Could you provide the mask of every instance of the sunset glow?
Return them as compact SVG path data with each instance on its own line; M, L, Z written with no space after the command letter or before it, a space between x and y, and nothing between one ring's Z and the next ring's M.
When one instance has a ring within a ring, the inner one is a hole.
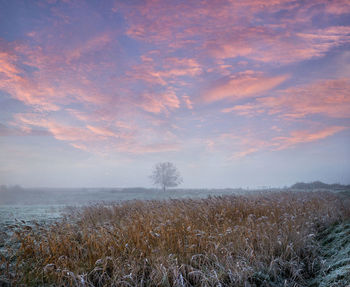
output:
M199 1L85 1L64 0L27 1L0 1L0 184L20 184L26 186L151 186L148 175L158 161L173 161L182 172L185 187L283 186L299 181L319 180L350 184L350 3L346 0L297 1L293 0Z

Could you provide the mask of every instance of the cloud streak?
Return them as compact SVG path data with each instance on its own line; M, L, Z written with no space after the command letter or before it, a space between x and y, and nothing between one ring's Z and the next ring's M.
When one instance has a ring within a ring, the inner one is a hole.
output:
M221 110L225 113L232 112L245 116L253 116L259 114L275 115L286 118L303 118L307 116L317 114L335 118L350 118L350 81L347 79L330 79L328 80L322 80L306 85L293 87L277 92L276 96L259 98L244 105L238 105Z
M261 95L266 92L274 88L285 81L288 77L287 75L277 76L266 76L261 73L257 72L249 71L245 71L229 77L224 79L216 84L209 91L205 93L203 98L205 102L210 102L222 100L227 99L231 100L235 100L243 98L255 97Z

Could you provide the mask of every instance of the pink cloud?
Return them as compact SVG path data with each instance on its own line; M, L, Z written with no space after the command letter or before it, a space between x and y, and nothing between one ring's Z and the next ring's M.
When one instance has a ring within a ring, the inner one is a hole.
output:
M46 128L56 139L64 141L78 142L83 141L95 141L98 139L97 135L84 127L67 125L38 114L30 113L26 114L15 114L15 120L14 124L20 127L33 127L31 126Z
M252 104L247 104L243 105L238 105L228 108L221 109L223 113L227 113L234 112L240 115L248 116L252 116L256 110L256 106Z
M153 113L158 114L162 112L167 112L170 110L176 109L180 107L180 101L177 96L175 92L171 90L170 90L165 93L152 95L150 94L144 94L140 105L145 111Z
M78 125L65 124L61 121L46 116L32 113L26 114L16 114L13 126L27 131L26 133L32 135L31 131L33 127L39 127L45 129L47 133L41 133L41 135L52 135L55 139L66 142L75 148L94 153L100 154L102 150L105 152L123 152L133 154L153 153L171 151L178 151L180 147L176 136L169 131L163 133L159 127L155 130L151 128L143 129L139 126L135 127L119 121L115 123L116 130L110 128L90 124L86 125Z
M23 127L25 126L19 127L18 127L10 125L4 125L0 123L0 137L13 136L21 136L19 137L26 136L48 136L51 134L45 130L41 129L35 129L28 127Z
M0 76L2 73L2 81L6 81L6 79L11 79L17 77L20 72L17 68L15 64L14 65L16 58L15 56L10 54L10 53L0 51Z
M25 102L29 102L34 99L29 91L33 88L30 82L26 81L21 75L20 77L21 70L17 68L16 60L17 62L17 57L7 52L0 52L0 89L1 89L11 94L16 98ZM39 102L36 99L35 103Z
M255 147L251 147L249 148L248 148L239 152L235 153L230 159L241 158L245 157L258 151L259 151L259 148Z
M320 140L326 138L346 129L346 127L340 126L331 126L325 128L321 130L315 131L304 130L294 131L288 136L277 137L272 139L274 143L273 145L275 146L274 150L280 150L289 148L302 143L307 143Z
M182 97L183 101L184 101L187 108L189 109L193 109L193 104L189 96L185 95L183 96Z
M189 76L194 76L199 75L202 71L202 69L200 65L195 59L187 58L169 58L165 60L164 65L164 71L159 72L162 76L168 78L168 77Z
M51 10L52 16L47 26L34 31L25 31L27 36L12 43L0 42L0 89L25 104L33 112L32 116L13 116L22 129L29 132L36 127L44 129L58 139L80 149L91 150L99 145L113 149L132 153L172 151L180 148L176 132L165 134L164 130L176 131L206 128L206 122L196 120L207 115L200 114L201 104L249 99L249 103L224 108L221 112L248 116L263 115L297 119L316 114L336 118L349 118L349 96L350 85L347 79L325 80L280 91L274 96L265 96L287 80L289 75L272 75L261 71L274 69L278 66L324 56L335 48L350 44L350 28L346 26L332 26L346 14L350 12L350 2L342 0L336 1L248 0L244 1L214 1L200 2L182 1L170 4L162 1L151 1L118 3L113 12L121 13L117 17L124 17L122 27L106 27L104 20L98 22L99 12L93 11L90 15L98 24L98 32L90 25L81 30L76 27L73 16L58 7ZM298 133L278 135L272 144L265 140L256 138L249 143L244 141L236 156L241 157L262 150L285 146L287 141L299 144L301 137L318 140L334 130L323 131L308 130L300 137ZM201 96L197 97L204 84L224 75ZM184 109L185 117L182 124L174 114L180 109ZM223 123L219 120L214 123L218 128ZM193 110L196 97L200 99ZM134 40L126 39L124 32ZM319 24L313 19L321 19ZM85 4L76 4L75 8ZM243 67L249 71L242 72Z
M336 26L323 29L316 29L310 28L308 32L289 31L281 32L273 28L263 27L245 28L239 27L227 32L223 32L210 42L207 43L207 49L212 56L222 59L233 58L241 56L259 61L271 63L281 63L285 64L304 60L316 57L322 57L333 48L350 43L350 27L344 26Z
M350 13L350 6L348 1L346 0L339 0L337 1L323 2L325 11L328 14L332 14L339 15L346 14Z
M284 129L281 129L275 126L272 129L274 133L283 134L278 136L273 136L260 130L256 131L249 130L233 133L224 133L215 138L215 140L210 140L210 151L220 151L225 150L232 155L228 157L228 161L246 157L253 154L261 152L275 152L297 147L303 144L320 141L321 140L332 136L344 130L348 129L348 127L342 126L309 125L306 129L295 129L289 132Z
M173 57L159 58L159 55L153 55L149 53L141 56L142 62L138 64L133 66L127 73L126 80L132 84L138 81L142 81L152 86L157 85L168 87L172 86L174 84L183 84L183 78L190 78L198 76L202 73L202 68L200 64L194 59L190 58L175 58Z
M88 125L86 127L95 134L100 136L107 137L118 137L118 135L114 132L107 128L94 126Z
M87 152L91 151L90 150L86 145L79 143L80 144L76 143L70 143L70 145L77 149L82 150Z
M222 83L218 83L203 95L203 100L207 102L211 102L225 99L234 100L250 97L254 97L259 96L268 91L274 88L283 82L288 78L288 75L276 76L267 76L262 73L250 71L246 71L233 75L227 79Z
M234 112L241 115L252 116L263 113L267 113L270 115L278 115L289 118L302 118L308 115L317 114L322 114L330 117L339 118L350 118L350 81L347 79L336 79L334 80L321 80L307 85L294 87L277 92L275 96L259 98L250 103L243 105L239 105L229 108L223 109L222 112Z
M88 70L80 69L80 65L84 68L86 61L81 62L82 57L103 46L108 44L109 40L103 37L93 39L86 49L79 49L69 55L73 55L66 63L61 56L51 58L49 53L45 53L41 50L35 50L24 45L15 47L20 57L9 57L7 53L0 57L1 65L0 77L7 80L0 83L0 88L8 92L15 98L33 108L33 114L19 114L15 116L15 122L20 128L29 130L33 127L39 127L45 129L58 140L66 142L76 148L92 152L96 151L100 147L104 147L108 150L124 150L130 153L152 152L169 150L173 150L179 146L166 140L166 136L156 141L152 138L145 141L142 137L142 126L149 120L145 119L143 123L138 123L132 119L141 117L140 109L156 114L167 113L180 107L180 100L172 89L167 89L164 93L146 94L141 97L120 97L114 89L119 86L119 81L110 86L111 90L105 90L102 82L95 81L101 74L99 63L90 63ZM193 60L171 59L176 67L188 67L188 74L197 74L198 65ZM60 113L67 112L81 122L70 123L70 117L63 121L61 117L57 120L53 115L59 111ZM173 71L170 63L167 67L170 72L162 77L177 77L179 73ZM27 65L36 68L28 73L22 66L24 60ZM63 107L68 104L77 104L84 107L77 109ZM91 75L91 67L96 67ZM109 71L110 66L106 66L107 70L102 73Z
M35 106L42 106L49 110L55 110L59 109L58 106L47 100L46 97L52 94L52 90L48 88L40 87L34 82L31 81L23 76L23 70L18 67L18 57L10 53L4 51L0 53L0 89L4 90L10 94L15 98L28 104L32 104Z
M315 55L309 51L311 45L315 45L315 50L319 43L302 43L301 39L297 39L296 35L300 30L300 22L307 28L312 28L312 17L321 14L345 14L349 12L350 6L347 1L309 1L301 3L297 1L291 0L289 1L235 1L209 2L197 4L192 2L182 3L175 3L169 5L156 1L146 1L141 5L134 5L131 13L128 5L124 5L129 25L128 35L144 41L164 43L170 47L193 47L198 50L200 46L206 46L214 53L217 46L217 56L227 57L246 56L266 60L276 55L275 60L285 62L289 59L302 59ZM265 19L265 26L254 26L250 24L254 19L256 23ZM279 12L284 12L284 17L277 20L274 15ZM288 49L280 53L278 47ZM293 57L293 48L296 48L295 54ZM180 43L174 46L173 42Z
M115 96L118 92L105 89L107 83L102 80L106 73L110 73L115 69L117 57L111 62L109 51L119 45L114 32L105 31L88 36L82 37L77 37L66 43L62 46L66 37L70 37L72 33L62 33L56 45L56 41L48 43L44 41L50 32L49 28L44 27L34 34L32 41L13 43L13 50L17 57L16 67L20 70L22 85L26 84L26 89L29 96L25 100L23 96L18 98L30 105L32 100L39 107L41 102L46 101L46 105L50 104L60 106L74 102L81 102L85 104L97 104L101 105L111 101L115 102L121 100ZM11 86L21 86L21 83L13 82ZM113 87L115 90L118 83L115 83ZM25 66L30 66L30 69L24 69Z
M67 103L74 101L73 95L77 96L82 95L86 99L91 98L91 92L85 92L84 88L78 87L77 83L82 84L79 80L73 84L74 77L67 77L70 73L69 71L64 78L59 77L62 72L62 68L56 67L52 60L44 61L48 57L40 51L32 51L32 49L24 46L19 46L14 48L20 56L14 57L7 53L3 53L1 58L3 70L6 67L6 80L0 82L0 88L10 94L15 98L37 109L49 111L56 111L60 109L60 104ZM37 70L29 72L23 69L22 64L29 64ZM3 59L6 58L6 65Z
M46 122L44 125L53 135L56 139L64 141L92 141L96 139L95 134L90 132L84 128L82 127L78 127L65 125L51 121L52 122Z
M300 2L292 0L280 1L254 1L225 1L218 3L217 1L198 4L192 2L180 3L173 3L173 5L166 5L157 1L150 1L141 6L135 5L133 12L127 14L126 18L130 26L127 34L137 39L154 43L167 45L169 49L193 49L221 59L244 57L259 61L285 64L323 56L334 47L349 43L349 33L345 27L336 27L317 29L313 28L313 17L345 14L350 12L350 4L344 0L330 2L326 0ZM284 17L275 17L279 12L283 13ZM254 26L251 22L264 24ZM306 38L305 34L314 35Z
M88 54L92 52L100 51L108 44L112 41L112 35L109 33L102 33L104 34L96 35L96 36L89 39L85 42L80 43L79 46L67 51L65 56L68 62L71 62L72 60L76 60L83 56L84 54Z

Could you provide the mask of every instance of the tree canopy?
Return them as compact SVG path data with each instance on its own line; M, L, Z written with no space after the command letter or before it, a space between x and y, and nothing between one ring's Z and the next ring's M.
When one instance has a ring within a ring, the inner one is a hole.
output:
M168 187L175 187L179 185L179 184L183 182L183 180L178 169L177 168L173 163L169 162L161 162L157 164L156 164L150 177L155 185L160 185L164 192Z

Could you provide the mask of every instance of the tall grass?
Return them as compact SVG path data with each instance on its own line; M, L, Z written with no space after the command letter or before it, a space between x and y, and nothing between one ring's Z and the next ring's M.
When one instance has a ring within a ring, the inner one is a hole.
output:
M227 196L193 200L189 199L160 201L133 201L111 205L97 205L71 210L64 220L47 227L43 226L32 230L28 228L16 233L21 244L17 256L15 283L31 285L47 284L81 286L305 286L305 282L320 269L320 260L315 236L317 231L349 215L349 207L335 194L325 192L321 193L303 192L295 193L282 192L250 196Z

